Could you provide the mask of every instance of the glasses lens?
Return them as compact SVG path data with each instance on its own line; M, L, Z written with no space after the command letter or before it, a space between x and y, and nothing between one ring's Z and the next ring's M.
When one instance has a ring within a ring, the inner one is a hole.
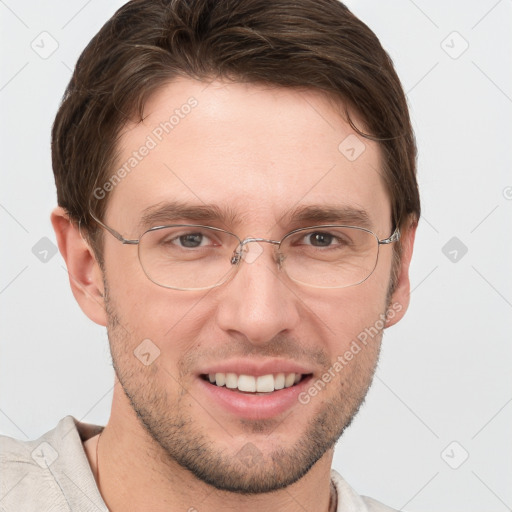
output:
M154 228L144 233L139 242L139 259L146 275L155 283L164 287L187 290L211 288L225 282L237 266L231 264L231 256L240 243L236 236L221 230L207 227L192 225L181 225L177 226Z
M376 266L379 248L378 238L371 232L361 228L338 226L323 226L295 231L286 236L281 245L281 249L286 273L292 280L307 285L322 288L341 288L359 284L370 276Z

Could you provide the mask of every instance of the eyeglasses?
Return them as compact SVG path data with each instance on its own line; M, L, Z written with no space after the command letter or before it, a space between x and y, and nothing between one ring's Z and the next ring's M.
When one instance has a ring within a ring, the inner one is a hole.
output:
M398 226L391 236L381 240L370 230L354 226L338 225L322 225L296 229L288 233L279 241L262 238L247 238L243 240L233 233L216 227L193 224L182 224L152 227L146 231L137 240L126 239L119 233L106 225L90 213L97 223L123 244L138 245L138 255L143 271L152 282L163 287L178 290L205 290L222 285L234 276L242 260L251 263L263 250L259 242L269 243L275 245L275 260L278 266L292 281L315 288L344 288L362 283L372 274L377 264L380 246L396 242L401 238ZM252 251L248 251L248 244L253 242L259 245Z

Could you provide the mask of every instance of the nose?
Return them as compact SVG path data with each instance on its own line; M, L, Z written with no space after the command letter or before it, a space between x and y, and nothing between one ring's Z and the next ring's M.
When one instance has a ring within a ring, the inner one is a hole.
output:
M216 315L218 327L232 335L241 335L254 345L260 345L268 343L277 335L295 328L300 320L300 300L293 289L294 285L277 266L275 246L264 243L250 243L245 246L248 251L240 263L240 267L234 277L227 283L218 289L220 293Z

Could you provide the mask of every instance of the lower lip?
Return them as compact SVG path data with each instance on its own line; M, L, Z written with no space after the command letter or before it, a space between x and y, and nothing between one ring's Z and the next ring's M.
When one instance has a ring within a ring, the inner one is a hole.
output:
M272 418L284 413L297 405L301 405L298 399L298 395L305 390L312 376L307 376L296 385L266 394L258 394L246 393L230 390L229 388L216 386L199 377L199 383L202 388L203 395L217 404L230 413L245 419L253 420L266 419Z

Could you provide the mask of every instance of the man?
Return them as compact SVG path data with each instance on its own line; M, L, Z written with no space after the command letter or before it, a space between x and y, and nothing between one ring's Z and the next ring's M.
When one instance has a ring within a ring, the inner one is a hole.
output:
M407 309L409 293L408 271L420 208L415 172L416 151L405 98L391 62L373 33L336 0L188 0L135 0L123 6L92 40L79 59L52 129L52 152L59 206L51 215L60 250L66 261L74 296L89 319L107 328L116 377L111 416L105 428L82 424L69 416L36 442L2 439L4 509L11 510L230 510L391 511L371 498L361 498L331 467L334 445L363 402L376 367L383 330L400 320Z

